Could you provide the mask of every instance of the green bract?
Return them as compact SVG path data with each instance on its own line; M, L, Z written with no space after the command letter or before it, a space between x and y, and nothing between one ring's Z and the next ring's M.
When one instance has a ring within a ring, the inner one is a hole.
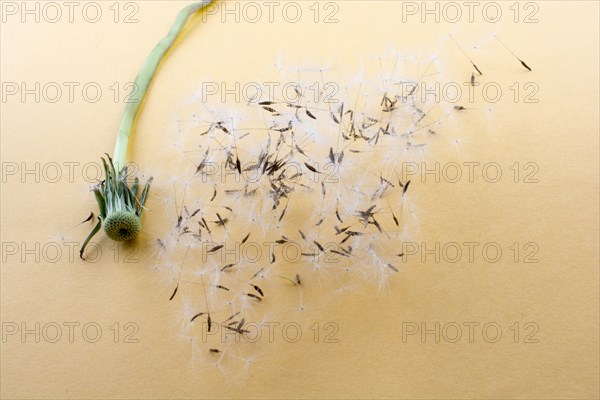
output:
M93 188L99 211L98 222L81 247L80 254L82 258L85 248L93 236L97 233L104 221L104 230L108 237L116 241L124 241L133 239L141 232L141 217L148 194L152 178L145 184L143 190L139 194L139 178L135 178L131 186L127 183L128 169L126 165L117 173L112 159L107 155L108 161L102 158L106 179Z

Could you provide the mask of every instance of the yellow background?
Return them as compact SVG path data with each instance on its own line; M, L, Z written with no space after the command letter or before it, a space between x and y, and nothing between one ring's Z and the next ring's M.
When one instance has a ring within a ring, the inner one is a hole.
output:
M463 151L440 153L440 161L497 161L505 174L514 162L539 164L538 184L513 183L508 177L497 183L413 184L420 223L419 238L429 242L499 242L507 253L501 262L408 263L391 282L389 293L379 296L368 286L321 308L314 304L309 323L333 321L339 325L338 344L302 342L280 346L236 380L214 369L201 369L191 363L190 345L178 337L177 308L167 301L163 277L152 269L152 254L139 253L140 264L111 263L109 256L96 264L63 258L57 263L21 261L17 254L2 264L1 318L3 323L96 322L104 328L103 339L94 345L76 337L74 342L40 343L10 335L1 345L1 394L3 398L310 398L598 398L598 234L598 86L598 3L593 1L540 1L536 24L513 23L507 3L501 3L506 16L496 24L487 23L477 13L474 23L420 22L416 17L402 23L400 1L340 1L337 24L288 23L277 17L274 24L221 22L219 15L192 19L183 39L160 69L140 118L130 154L144 168L151 170L161 161L161 132L173 132L173 115L204 79L248 81L267 78L274 63L332 65L358 71L360 60L392 50L430 54L443 50L446 63L470 76L468 61L445 37L450 32L463 44L489 79L538 83L538 104L503 103L491 119L466 117L460 136L467 138ZM2 163L96 162L102 153L111 152L124 103L111 100L110 84L131 82L147 53L167 31L176 13L186 2L140 1L135 24L112 23L109 2L100 2L106 15L98 24L89 24L76 15L75 22L39 23L9 18L1 28L1 82L99 82L106 93L96 105L81 100L37 103L13 97L2 103ZM95 205L85 180L36 183L30 175L23 183L17 174L2 183L2 242L48 243L83 219ZM473 342L421 341L417 335L402 341L402 322L428 323L497 322L503 329L502 341L489 344L478 335ZM513 242L538 244L538 264L514 263L507 249ZM139 325L138 344L113 343L109 326L130 321ZM538 324L537 343L515 343L509 328L516 322ZM490 36L495 32L534 69L529 74ZM161 212L145 214L145 230L157 229ZM69 232L69 238L81 241L88 231L88 225Z

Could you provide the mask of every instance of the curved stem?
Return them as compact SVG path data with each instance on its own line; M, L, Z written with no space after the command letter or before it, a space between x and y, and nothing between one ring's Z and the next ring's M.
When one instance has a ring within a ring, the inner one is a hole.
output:
M115 147L113 161L118 172L123 167L128 146L129 139L131 135L134 122L139 108L146 94L158 67L162 59L174 42L187 21L189 17L212 2L214 0L205 0L187 6L179 12L168 34L158 43L145 60L136 78L134 88L137 89L126 106L120 125Z

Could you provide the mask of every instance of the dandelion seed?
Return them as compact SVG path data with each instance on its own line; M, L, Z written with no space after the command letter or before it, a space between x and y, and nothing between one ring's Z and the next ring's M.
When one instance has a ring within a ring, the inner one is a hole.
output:
M285 213L286 213L289 202L288 202L280 215L278 221L281 222L281 221L285 215Z
M527 70L532 71L532 69L511 50L507 45L494 34L493 36L512 54L521 64L521 65L527 69Z
M335 164L336 160L333 152L333 148L331 147L330 146L329 153L329 158L331 162L331 163Z
M250 236L250 232L242 239L241 243L242 245L246 243L246 242Z
M230 263L232 264L228 264L221 268L221 272L223 272L236 265L236 263Z
M228 220L227 218L225 219L222 218L219 213L216 213L216 215L218 219L219 220L214 222L218 223L216 224L224 227L225 225Z
M179 287L179 283L178 283L175 288L172 294L169 299L169 301L173 300L173 299L175 296L177 292Z
M313 241L313 242L321 252L324 252L324 248L319 242L315 241Z
M478 68L472 60L453 37L451 36L453 35L449 35L449 36L456 45L469 61L479 74L479 75L483 75L479 68Z
M339 211L336 207L336 213L335 211L336 217L340 223L344 223L344 222L341 218L339 212Z
M208 250L207 253L210 254L214 253L224 247L224 245L219 245L215 246Z
M201 312L196 314L191 318L190 322L192 322L197 318L205 314L204 312Z
M388 268L389 268L396 272L399 272L397 268L391 264L387 264Z
M252 284L250 285L263 297L264 297L264 293L261 288L256 285Z
M90 221L94 218L94 214L92 211L89 216L84 220L80 223L82 224L86 222Z
M403 185L403 189L402 194L404 195L407 191L411 181L409 179L406 183L406 184Z
M311 172L319 174L321 173L315 168L309 164L308 163L304 163L304 164Z
M261 300L263 299L258 296L251 293L246 293L246 296L253 298L259 301L263 301Z

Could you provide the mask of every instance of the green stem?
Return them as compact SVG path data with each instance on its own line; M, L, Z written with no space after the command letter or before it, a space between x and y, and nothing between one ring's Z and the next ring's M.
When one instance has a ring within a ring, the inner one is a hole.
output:
M140 106L146 94L158 67L165 54L173 44L189 17L212 2L214 0L205 0L187 6L179 12L168 34L158 43L145 60L136 78L134 89L137 89L128 102L121 121L115 147L113 161L118 172L125 164L125 158L134 122Z

